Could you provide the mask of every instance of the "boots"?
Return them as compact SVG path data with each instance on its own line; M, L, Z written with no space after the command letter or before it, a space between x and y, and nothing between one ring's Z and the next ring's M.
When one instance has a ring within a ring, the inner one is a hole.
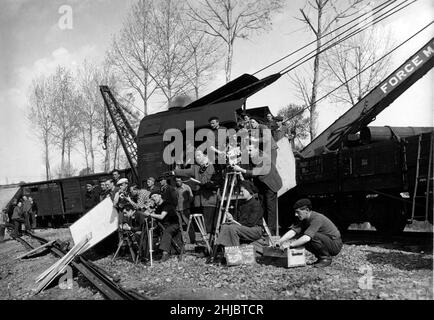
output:
M314 267L319 268L327 267L327 266L331 265L332 261L332 258L330 257L319 257L317 261L313 264Z
M160 261L163 262L167 261L168 259L169 261L170 256L168 252L163 252L163 253L162 257Z

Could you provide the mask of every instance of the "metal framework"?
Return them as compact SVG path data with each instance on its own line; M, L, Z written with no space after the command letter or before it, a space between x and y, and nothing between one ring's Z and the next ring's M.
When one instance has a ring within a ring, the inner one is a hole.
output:
M130 165L135 183L140 183L139 178L137 166L138 161L137 150L137 136L117 101L108 86L100 86L100 91L103 97L105 105L107 109L123 148L126 156Z

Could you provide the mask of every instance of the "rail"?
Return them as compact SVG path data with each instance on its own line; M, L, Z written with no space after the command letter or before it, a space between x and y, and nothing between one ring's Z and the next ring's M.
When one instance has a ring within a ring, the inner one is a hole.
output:
M130 290L126 290L120 286L114 281L114 277L111 277L107 272L88 260L80 256L71 262L71 265L80 272L109 300L148 300L150 299L136 292ZM56 244L50 247L50 251L57 256L62 257L67 253L57 246ZM23 233L38 241L43 245L49 241L26 231ZM19 237L15 237L12 239L16 240L22 244L28 249L34 249L33 246L23 239Z

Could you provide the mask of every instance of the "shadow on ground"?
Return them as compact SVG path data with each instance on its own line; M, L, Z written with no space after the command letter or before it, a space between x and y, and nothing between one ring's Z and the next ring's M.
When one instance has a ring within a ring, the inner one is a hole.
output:
M382 265L389 265L396 268L407 271L426 270L432 270L433 261L433 257L431 255L411 254L406 254L399 252L372 252L367 255L367 261L373 264Z

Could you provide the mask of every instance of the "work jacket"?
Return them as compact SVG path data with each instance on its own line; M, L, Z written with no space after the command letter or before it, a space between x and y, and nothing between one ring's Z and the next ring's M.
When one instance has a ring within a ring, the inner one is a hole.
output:
M200 184L195 184L192 188L195 194L194 201L194 207L212 207L217 205L218 198L217 194L217 190L219 185L218 176L215 171L214 167L211 163L206 167L201 168L200 166L195 164L191 168L187 169L180 169L174 170L175 175L194 178L200 182Z

